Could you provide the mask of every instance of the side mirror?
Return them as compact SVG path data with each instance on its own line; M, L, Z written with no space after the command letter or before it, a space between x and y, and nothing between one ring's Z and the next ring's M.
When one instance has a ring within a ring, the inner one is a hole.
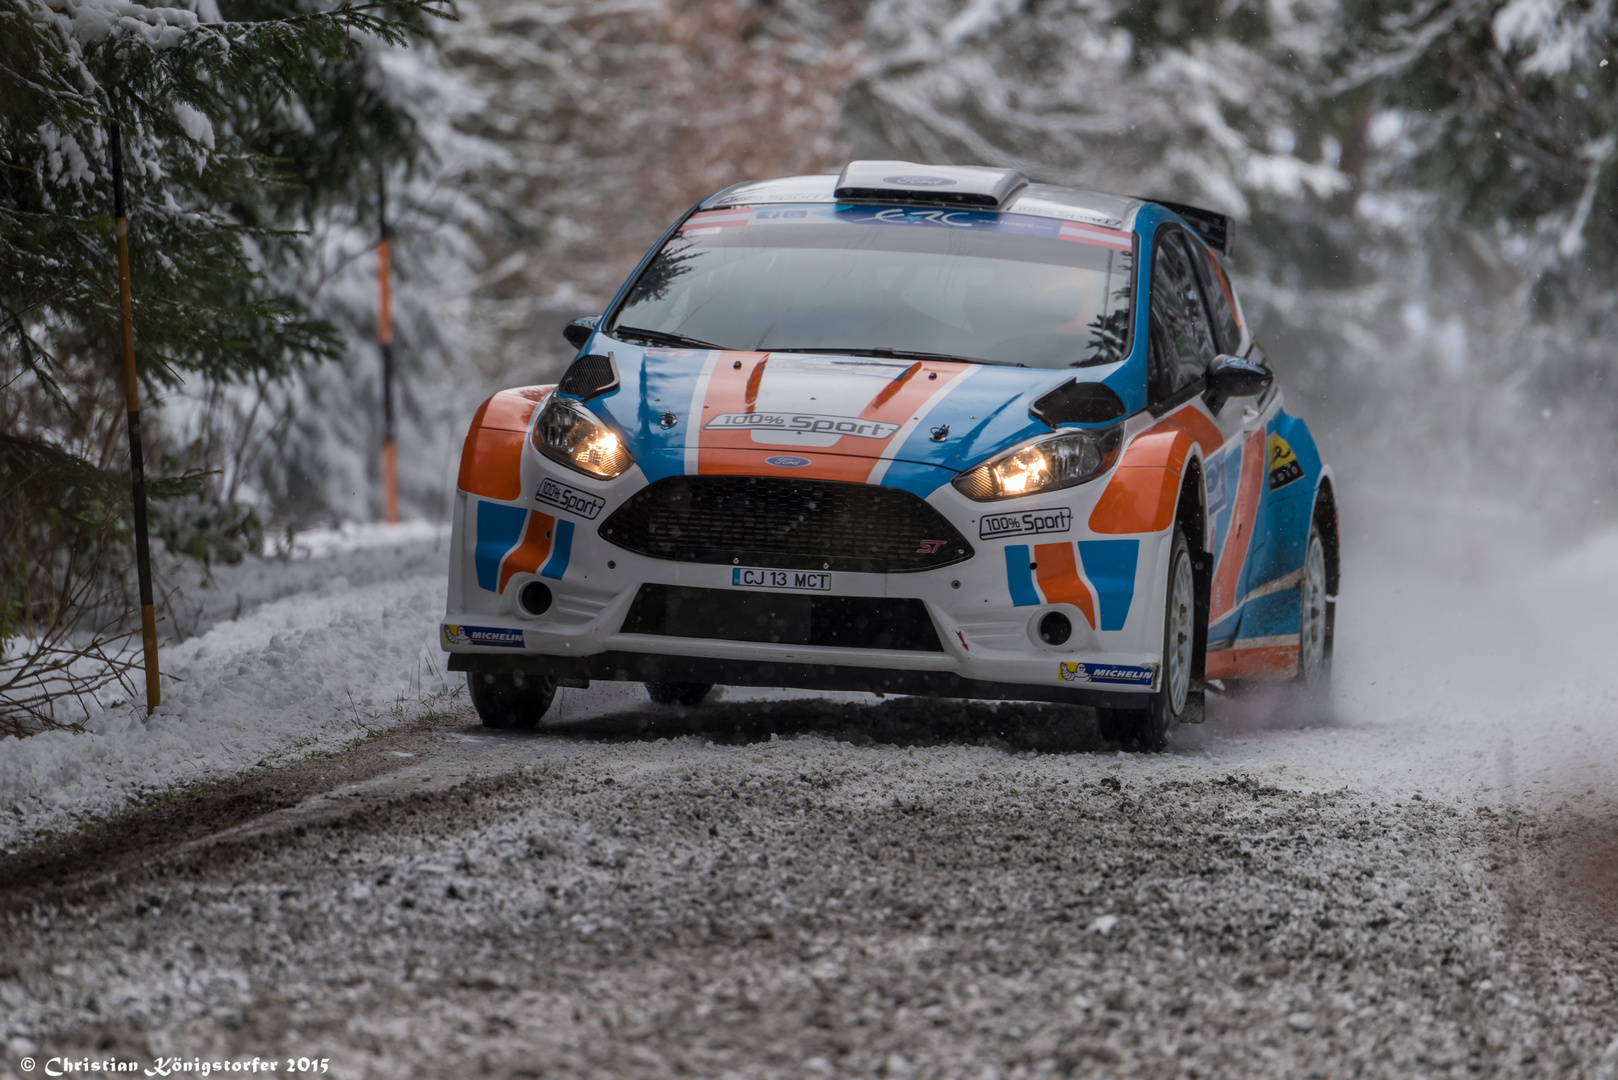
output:
M563 334L568 343L577 348L582 348L590 338L596 329L600 320L600 316L592 316L573 320L564 327Z
M1206 389L1204 397L1212 411L1218 413L1228 399L1236 397L1251 397L1261 394L1269 388L1274 380L1273 371L1260 359L1221 354L1210 363L1206 372Z

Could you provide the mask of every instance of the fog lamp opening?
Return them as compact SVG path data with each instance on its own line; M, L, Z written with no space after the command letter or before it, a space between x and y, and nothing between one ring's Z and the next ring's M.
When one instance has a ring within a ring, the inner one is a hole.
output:
M554 596L548 586L538 581L530 581L523 586L518 595L518 602L523 611L530 616L540 616L550 609Z

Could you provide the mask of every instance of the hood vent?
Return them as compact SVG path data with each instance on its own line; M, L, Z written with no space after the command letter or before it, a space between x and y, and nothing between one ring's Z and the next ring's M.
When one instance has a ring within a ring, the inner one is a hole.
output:
M1018 170L980 167L924 165L905 161L854 161L847 164L838 179L834 194L838 200L959 206L996 210L1003 208L1009 199L1029 183L1027 178Z
M1117 394L1103 383L1081 381L1070 379L1033 401L1029 408L1030 415L1053 427L1066 423L1103 423L1122 418L1125 414L1125 406Z
M563 375L557 385L557 392L586 400L617 388L619 384L619 378L611 353L605 355L597 354L588 354L575 360Z

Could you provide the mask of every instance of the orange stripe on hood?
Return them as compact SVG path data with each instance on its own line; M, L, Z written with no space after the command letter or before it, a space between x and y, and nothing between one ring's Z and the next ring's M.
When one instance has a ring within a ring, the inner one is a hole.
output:
M755 475L788 474L820 479L865 483L874 465L901 432L882 440L845 435L826 447L795 447L787 442L771 448L754 441L752 429L707 429L706 424L712 417L732 413L754 412L768 357L762 353L722 352L712 370L697 425L698 473L706 475ZM895 424L902 428L929 399L945 390L951 381L970 368L970 364L918 362L882 387L858 415L859 419ZM813 464L788 470L766 465L765 458L777 456L803 457Z
M753 366L746 382L744 395L745 411L750 412L754 411L759 390L761 385L765 367L768 361L767 357L757 361ZM734 368L734 360L731 368Z

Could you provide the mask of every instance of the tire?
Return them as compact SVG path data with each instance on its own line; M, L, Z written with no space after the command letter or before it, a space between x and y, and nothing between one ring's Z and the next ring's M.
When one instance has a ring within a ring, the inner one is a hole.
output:
M701 704L714 687L714 683L684 682L646 682L644 685L651 700L657 704L690 707Z
M1295 684L1311 698L1323 699L1329 691L1332 660L1332 615L1324 543L1318 521L1312 521L1307 543L1300 591L1300 623L1299 668Z
M535 728L552 703L556 688L555 680L531 670L467 672L468 687L472 702L483 725L488 728L506 730L530 730Z
M1204 693L1194 675L1199 596L1192 557L1181 527L1175 526L1165 593L1163 660L1157 689L1148 696L1145 710L1099 709L1098 722L1103 739L1142 751L1155 752L1167 748L1176 724L1200 720Z

